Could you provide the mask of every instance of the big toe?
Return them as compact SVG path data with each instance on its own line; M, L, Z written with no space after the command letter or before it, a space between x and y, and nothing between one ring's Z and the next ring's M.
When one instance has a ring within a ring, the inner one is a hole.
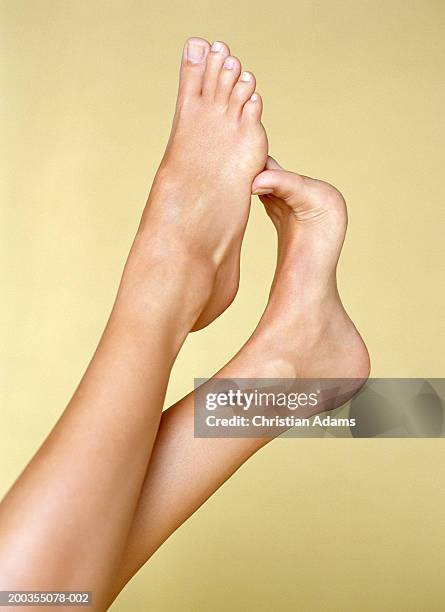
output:
M266 169L269 170L284 170L284 169L272 156L268 155L266 163Z
M203 81L206 68L206 62L210 47L209 42L201 38L189 38L184 47L180 73L179 94L180 98L192 97L201 95L203 85Z
M296 198L300 194L304 188L304 178L297 174L283 170L276 161L272 159L272 163L268 160L266 168L274 168L265 170L255 177L252 186L252 194L257 195L273 195L285 201Z

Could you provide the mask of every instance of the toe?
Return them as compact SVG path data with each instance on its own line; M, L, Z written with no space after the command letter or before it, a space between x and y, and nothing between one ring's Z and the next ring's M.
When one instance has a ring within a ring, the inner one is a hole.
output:
M225 59L219 77L215 95L215 99L223 104L228 105L232 91L240 75L241 69L240 61L236 57L230 56Z
M202 95L211 99L214 98L220 74L224 63L230 52L228 47L224 42L215 41L212 45L207 58L206 67L203 82Z
M254 92L256 83L254 75L250 72L244 71L237 82L232 91L229 103L229 110L235 114L240 114L244 105Z
M268 155L266 163L266 169L269 170L284 170L284 169L272 156Z
M262 110L263 106L261 97L258 93L254 93L250 98L245 104L243 108L242 115L243 120L254 122L259 122L261 118Z
M279 169L266 170L259 174L254 180L252 186L252 193L256 195L273 195L286 201L296 194L301 194L304 187L304 177L294 173Z
M206 67L206 59L210 50L210 44L206 40L199 38L189 38L184 47L183 56L181 65L179 89L179 97L184 98L186 97L199 96L202 91L203 79Z

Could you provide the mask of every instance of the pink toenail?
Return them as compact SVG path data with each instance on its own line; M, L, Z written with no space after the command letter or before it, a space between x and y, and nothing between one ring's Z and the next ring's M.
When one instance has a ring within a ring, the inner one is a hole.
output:
M250 100L253 102L254 102L258 101L259 97L257 93L255 93L251 96Z
M229 70L233 69L235 65L235 60L232 58L230 57L226 59L224 63L224 68L228 69Z
M212 44L211 48L212 52L218 52L222 50L223 46L222 42L216 41Z
M248 72L243 72L240 78L240 80L244 82L248 82L252 79L252 75Z
M205 47L198 43L191 41L187 45L187 58L190 62L195 64L200 63L204 60L205 52Z

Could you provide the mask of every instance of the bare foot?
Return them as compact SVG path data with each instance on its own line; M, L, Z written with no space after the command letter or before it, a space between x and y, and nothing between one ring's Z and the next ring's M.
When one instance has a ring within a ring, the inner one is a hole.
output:
M251 72L241 72L240 60L231 56L228 46L222 42L209 43L201 38L191 38L185 45L181 66L178 98L170 139L152 188L133 250L133 254L150 251L150 259L172 257L181 266L185 260L189 279L190 299L194 300L195 319L192 323L195 330L207 325L227 308L235 297L238 288L240 248L248 217L253 179L264 167L267 155L267 138L261 122L262 104L260 96L255 93L255 78Z
M249 342L252 351L259 351L269 371L263 375L295 378L368 378L370 365L366 346L344 308L339 297L336 280L336 268L347 226L347 215L345 202L340 192L334 187L324 182L285 171L273 158L268 158L266 170L257 176L253 182L252 193L259 195L278 232L278 262L267 308L254 334Z
M347 222L346 207L341 194L331 185L285 171L269 157L266 170L254 179L252 191L259 194L278 232L278 263L269 301L261 320L252 336L233 359L208 382L216 385L211 391L233 390L232 382L246 381L247 386L253 379L320 378L354 378L348 389L352 392L364 382L369 372L369 359L365 345L342 305L336 287L335 271L345 234ZM124 559L121 573L117 581L115 595L163 542L256 451L280 432L275 429L269 438L196 438L196 392L188 395L162 414L162 419ZM232 408L228 405L226 415L218 406L218 416L233 416ZM208 383L201 389L209 388Z

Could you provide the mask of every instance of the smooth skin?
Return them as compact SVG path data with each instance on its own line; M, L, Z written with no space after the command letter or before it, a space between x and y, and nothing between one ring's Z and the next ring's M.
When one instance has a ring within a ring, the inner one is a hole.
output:
M94 609L103 610L150 555L254 452L266 443L266 439L205 440L193 438L193 393L160 415L171 366L188 331L206 325L228 306L238 289L239 251L249 208L251 187L261 198L278 231L278 263L268 305L255 333L233 360L218 373L217 377L351 377L365 380L370 367L365 346L341 304L336 287L335 270L346 227L346 211L340 194L331 186L282 170L270 157L266 163L267 142L260 121L262 100L254 93L254 76L241 76L239 63L221 42L211 47L201 39L190 39L184 51L177 108L169 145L155 180L124 274L112 315L91 364L62 418L0 507L0 533L2 548L0 587L11 589L86 589L94 591Z
M278 254L276 271L267 307L253 335L235 357L216 374L214 378L352 378L357 391L366 380L370 368L368 352L359 334L341 304L336 283L336 267L346 232L347 218L345 202L339 191L329 184L283 170L274 159L269 157L266 170L256 177L252 188L261 198L278 234ZM113 599L129 580L167 538L211 496L247 459L271 439L194 438L194 394L191 393L163 413L159 430L113 596Z
M267 154L267 139L260 121L262 106L259 96L254 96L255 80L251 73L240 73L240 61L230 57L228 47L221 42L212 47L202 38L187 41L182 59L178 100L170 141L156 177L124 271L113 310L96 351L87 370L62 417L0 505L0 589L80 589L94 592L94 609L104 609L120 567L158 429L171 367L189 331L206 325L229 305L238 287L240 245L248 218L252 180L264 167Z
M239 60L231 55L226 43L216 42L211 46L204 39L189 39L185 48L176 109L170 141L154 182L150 199L142 220L142 228L148 227L153 243L153 235L165 237L165 227L169 231L168 243L164 242L155 247L160 254L170 247L173 251L173 257L182 257L191 252L199 265L193 269L202 279L203 291L208 297L203 308L200 303L200 311L192 329L199 329L207 325L224 311L233 300L238 289L240 251L250 209L251 187L254 177L264 168L267 157L267 138L261 122L262 102L258 93L254 93L256 84L254 74L242 70Z

